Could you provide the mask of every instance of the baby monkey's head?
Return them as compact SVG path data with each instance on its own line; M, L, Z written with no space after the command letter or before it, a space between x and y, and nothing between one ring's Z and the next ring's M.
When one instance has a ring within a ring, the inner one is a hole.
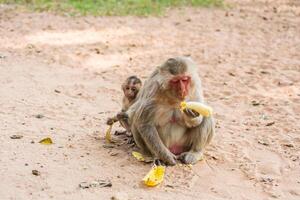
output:
M134 100L140 89L142 85L142 83L140 79L136 76L131 76L126 79L126 80L122 85L122 87L125 97L130 101Z

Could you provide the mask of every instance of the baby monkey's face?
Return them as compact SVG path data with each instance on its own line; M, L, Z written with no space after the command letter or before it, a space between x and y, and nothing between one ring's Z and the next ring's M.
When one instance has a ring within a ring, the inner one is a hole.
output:
M123 91L126 98L131 101L135 99L141 87L141 80L138 78L134 76L132 76L128 78L127 79L123 85L122 86Z

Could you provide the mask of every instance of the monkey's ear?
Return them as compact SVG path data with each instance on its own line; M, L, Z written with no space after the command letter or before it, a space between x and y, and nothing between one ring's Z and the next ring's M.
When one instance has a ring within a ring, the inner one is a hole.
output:
M126 84L123 83L121 86L122 91L125 91Z

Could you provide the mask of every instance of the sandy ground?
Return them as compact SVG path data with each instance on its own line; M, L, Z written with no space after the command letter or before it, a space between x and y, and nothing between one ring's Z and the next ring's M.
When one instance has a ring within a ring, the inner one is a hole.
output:
M243 1L230 1L232 8L223 10L219 9L182 9L169 12L162 18L112 17L81 17L75 18L45 13L36 13L18 12L8 6L0 6L0 131L0 200L57 199L109 199L114 196L122 199L300 199L300 5L299 1L247 1ZM135 74L145 79L154 68L168 58L176 55L190 55L199 65L199 73L202 78L206 98L210 105L214 107L217 124L216 136L206 152L206 161L199 162L191 170L180 167L168 167L163 184L156 188L146 188L141 184L141 180L151 166L137 161L131 155L131 149L123 145L117 148L108 149L103 147L106 118L120 110L121 95L120 84L129 75ZM97 179L103 179L112 181L112 187L81 189L77 185L84 181L90 182ZM51 137L55 144L47 146L37 143L43 137ZM11 139L11 135L22 135L22 139ZM31 170L39 170L40 176L33 175Z

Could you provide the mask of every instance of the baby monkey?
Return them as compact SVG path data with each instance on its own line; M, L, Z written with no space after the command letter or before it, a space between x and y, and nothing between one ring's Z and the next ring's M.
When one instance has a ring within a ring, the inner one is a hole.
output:
M122 101L122 108L121 113L123 113L127 111L128 109L135 101L138 93L141 88L142 84L141 80L136 76L129 76L122 85L122 89L124 94ZM107 125L111 125L116 122L120 120L118 120L118 115L115 116L111 118L108 118L107 123ZM125 127L125 125L121 123L122 126L127 130L128 130L128 127Z

